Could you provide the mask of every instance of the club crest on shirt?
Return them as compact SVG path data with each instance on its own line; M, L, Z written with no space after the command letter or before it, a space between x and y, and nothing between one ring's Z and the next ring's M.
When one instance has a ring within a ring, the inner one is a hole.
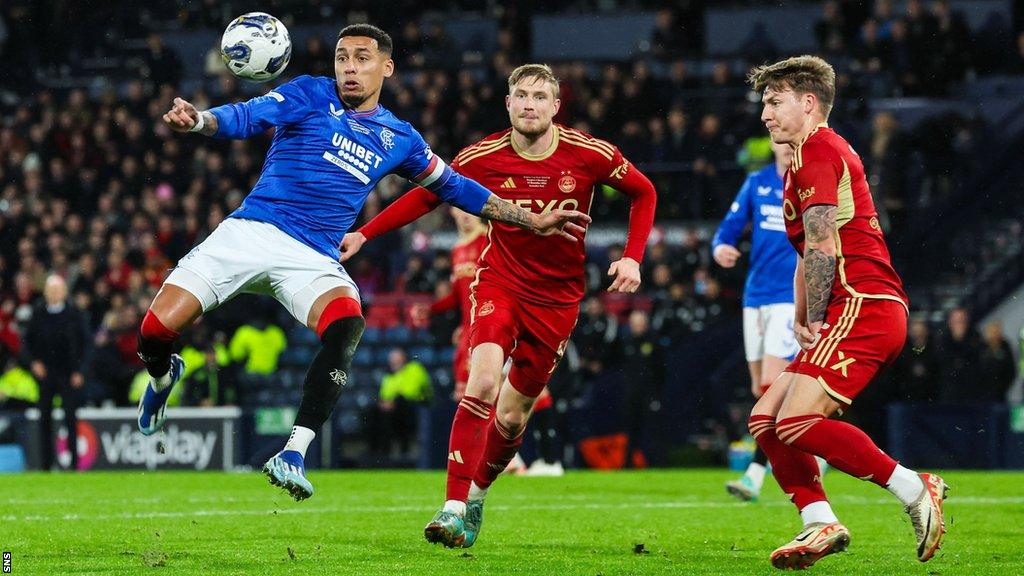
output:
M479 311L477 315L482 317L490 314L494 312L495 308L493 301L486 301L480 306Z
M395 144L394 139L394 134L389 128L385 127L379 132L379 135L383 146L387 151L393 148Z
M560 190L564 193L569 193L576 189L576 179L572 176L570 171L565 171L562 175L558 181L558 186Z

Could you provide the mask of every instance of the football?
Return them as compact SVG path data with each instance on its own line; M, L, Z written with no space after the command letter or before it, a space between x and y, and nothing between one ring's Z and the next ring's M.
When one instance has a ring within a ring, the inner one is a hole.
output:
M232 20L223 33L221 41L221 53L228 69L236 76L253 81L262 82L276 78L286 67L291 57L292 47L288 32L282 22L270 14L259 12L250 12L242 15Z

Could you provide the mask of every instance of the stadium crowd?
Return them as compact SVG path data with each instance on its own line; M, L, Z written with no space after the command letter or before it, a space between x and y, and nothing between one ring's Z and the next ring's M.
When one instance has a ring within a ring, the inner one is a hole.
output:
M9 375L28 360L25 330L36 313L48 275L65 278L72 304L85 315L90 338L85 384L87 403L130 405L132 383L143 368L136 355L136 334L141 318L170 267L235 208L256 180L269 135L242 142L174 136L158 119L178 92L184 68L199 65L168 49L145 22L124 23L120 30L140 41L130 80L96 89L44 87L28 71L40 68L61 75L60 63L73 62L68 46L90 55L103 53L102 39L84 40L82 29L68 28L72 43L25 41L38 22L31 3L12 2L1 9L0 52L22 82L0 97L0 322L0 373ZM659 12L648 56L626 63L560 62L554 68L563 81L559 121L607 139L651 175L659 191L658 222L696 222L718 218L725 212L746 171L765 163L770 155L758 117L760 105L749 99L743 76L749 62L765 60L765 52L709 61L685 30L699 29L703 12L681 1L678 8ZM821 53L837 61L844 93L841 131L863 151L878 203L891 222L954 188L969 175L948 170L951 157L967 158L977 150L981 127L976 119L956 114L903 130L893 115L882 111L870 119L862 97L940 95L961 80L992 71L1024 71L1024 33L1013 51L998 52L983 30L969 43L972 32L946 2L906 2L906 14L896 15L890 1L878 0L872 10L856 10L857 2L826 2L815 32ZM575 341L583 372L598 373L630 358L615 358L621 342L654 334L663 347L739 313L743 273L712 268L707 243L692 225L679 243L658 235L645 257L642 296L625 300L601 296L608 262L618 259L622 246L592 246L587 274L594 295L586 301ZM507 125L503 101L507 73L529 56L520 12L502 12L496 52L475 63L455 49L438 21L429 17L394 25L398 78L386 84L385 105L417 127L440 155L451 159L461 147ZM1007 341L999 342L989 326L982 340L959 312L950 312L950 328L916 324L900 370L906 399L921 395L915 383L930 381L934 374L970 374L977 365L994 400L1017 376ZM378 294L444 294L451 267L445 250L432 248L429 231L451 226L441 214L418 223L409 250L397 235L372 243L349 268L371 310ZM272 374L277 359L253 369L249 347L231 342L242 329L266 330L247 324L247 315L228 306L206 318L187 343L206 358L205 388L185 399L186 403L232 403L238 398L208 383L220 366ZM212 58L203 87L188 96L199 108L246 97L246 91ZM297 48L288 72L332 75L332 38L314 36ZM219 29L223 21L208 1L193 8L152 8L153 30L160 21ZM596 223L624 224L628 201L608 188L593 210ZM405 190L407 183L391 177L368 200L363 218L370 218ZM973 396L977 382L960 379L922 399L959 401ZM314 20L310 12L279 1L279 15L298 25ZM453 318L433 318L434 341L444 343ZM268 306L265 320L289 330L293 322ZM918 341L937 327L944 354ZM0 391L0 405L17 406L10 379ZM936 183L933 196L921 195L918 182L929 175ZM345 18L324 2L315 17ZM374 16L372 3L356 3L353 9Z

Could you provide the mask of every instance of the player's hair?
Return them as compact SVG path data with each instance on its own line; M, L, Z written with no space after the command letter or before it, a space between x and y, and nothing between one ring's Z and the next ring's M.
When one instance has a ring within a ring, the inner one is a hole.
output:
M790 89L797 93L803 94L810 93L816 95L823 115L827 118L833 105L836 91L836 76L833 67L823 59L815 56L805 55L786 59L772 64L753 68L746 79L757 93L763 93L767 87L775 91Z
M381 53L390 56L393 50L393 44L391 36L381 29L373 25L364 23L362 24L353 24L345 27L339 32L338 41L345 37L357 36L362 37L368 37L377 41L378 48Z
M508 79L508 85L510 90L521 81L527 78L534 78L551 83L554 98L558 99L560 94L559 85L559 80L555 75L550 66L543 64L524 64L514 69L511 73Z

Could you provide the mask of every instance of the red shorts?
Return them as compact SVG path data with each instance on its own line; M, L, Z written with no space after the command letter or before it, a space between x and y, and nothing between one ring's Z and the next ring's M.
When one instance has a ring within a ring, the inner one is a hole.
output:
M512 366L508 378L513 387L525 396L536 398L543 390L560 360L577 321L579 312L578 302L570 306L556 307L529 303L521 299L512 291L496 285L481 283L475 287L471 296L473 303L470 343L471 348L484 343L494 343L500 345L506 356L512 356Z
M907 309L901 302L892 300L849 297L829 304L825 321L830 327L821 331L821 339L813 349L799 353L785 371L809 376L816 379L831 398L846 407L889 365L895 361L904 347L907 331Z

